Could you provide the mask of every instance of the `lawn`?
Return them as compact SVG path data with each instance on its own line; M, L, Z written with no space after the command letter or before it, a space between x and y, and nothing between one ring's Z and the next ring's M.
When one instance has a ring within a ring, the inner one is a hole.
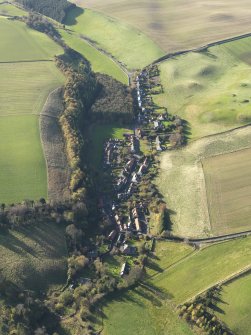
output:
M119 0L74 0L78 5L98 11L136 28L143 32L164 49L166 53L198 46L214 41L220 40L227 37L231 37L251 31L251 23L249 18L251 14L251 5L249 0L241 0L238 2L231 0L216 1L206 2L202 0L193 0L189 1L183 0Z
M204 174L201 161L213 156L238 151L242 149L251 147L250 127L238 129L231 132L197 140L190 143L182 149L174 151L165 152L161 157L160 172L156 182L168 205L171 211L170 215L172 223L172 232L176 235L188 237L217 235L221 233L223 228L218 231L214 229L212 231L209 217ZM236 225L235 231L241 231L244 227ZM241 182L238 178L235 182L236 183ZM249 229L251 228L250 222L249 220ZM224 229L225 233L229 230ZM242 212L243 217L246 215ZM231 232L231 225L230 228L229 232ZM244 229L247 230L247 225ZM237 164L236 169L238 170Z
M73 9L69 12L65 22L68 28L91 39L96 42L98 46L105 50L116 58L116 59L125 64L128 69L140 69L149 64L156 59L164 55L164 52L149 38L141 32L121 22L99 13L88 9L82 10L78 7Z
M233 42L209 48L207 52L193 52L173 58L165 62L160 65L161 81L165 93L155 96L155 102L161 106L167 107L168 111L173 114L177 114L189 122L191 129L190 138L198 138L206 135L218 133L251 122L251 114L250 110L251 98L250 92L251 82L251 64L250 60L251 50L251 38L244 38Z
M251 178L250 174L251 166L251 149L245 149L230 154L220 155L206 159L202 162L205 176L210 219L212 230L214 234L219 234L234 233L239 231L243 231L251 229L251 221L250 217L251 213L250 201L251 197Z
M247 335L251 328L250 307L251 309L251 275L249 274L234 281L224 286L220 297L221 301L216 305L219 309L217 316L230 327L231 330L237 335Z
M115 124L108 125L104 124L98 124L92 126L89 133L89 141L90 139L89 148L89 158L92 166L96 168L100 167L102 162L103 150L104 142L110 138L124 139L123 134L126 133L132 133L132 130L129 129Z
M63 53L63 50L46 35L39 32L31 29L27 27L24 23L16 21L11 21L5 18L0 18L0 62L5 62L24 61L47 60L52 60L55 55Z
M44 223L32 227L22 228L19 230L12 230L8 233L0 234L0 246L1 264L0 266L1 276L23 289L27 289L39 291L51 288L58 288L64 284L66 280L67 264L67 251L65 237L65 230L64 226L59 226L55 224Z
M91 63L92 69L94 72L98 72L106 74L127 85L128 83L128 78L125 72L112 60L107 56L102 53L89 44L84 40L79 37L79 35L73 33L69 33L61 29L60 33L66 44L81 54Z

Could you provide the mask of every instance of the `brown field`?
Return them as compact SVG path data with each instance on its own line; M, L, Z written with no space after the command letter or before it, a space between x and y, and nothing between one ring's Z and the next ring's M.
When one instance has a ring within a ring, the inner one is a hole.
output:
M198 46L213 41L215 41L249 32L251 32L251 22L250 18L251 12L251 2L248 0L213 0L209 1L203 0L118 0L72 0L79 5L96 10L118 19L131 25L142 31L151 38L163 49L167 52L175 51Z
M222 234L233 233L241 231L249 230L251 226L251 153L251 149L246 149L231 153L217 156L206 159L202 162L205 176L208 203L211 225L213 233Z

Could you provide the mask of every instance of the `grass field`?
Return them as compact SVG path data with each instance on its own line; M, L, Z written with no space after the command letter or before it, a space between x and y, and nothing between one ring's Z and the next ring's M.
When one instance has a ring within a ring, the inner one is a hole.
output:
M249 0L242 0L238 2L234 0L213 1L193 0L189 1L183 0L108 0L74 0L74 2L81 6L91 8L128 24L140 30L151 38L167 52L181 50L201 45L206 43L237 35L251 31L251 23L249 19L251 12L251 5Z
M84 56L91 64L92 68L94 72L98 72L106 74L127 85L128 83L128 77L118 65L112 60L107 56L102 53L90 45L76 34L69 33L63 30L60 31L60 32L66 44Z
M23 16L27 14L26 12L8 3L2 2L0 2L0 15L18 16Z
M164 93L156 96L155 101L161 106L165 106L173 114L177 114L189 122L191 129L190 138L198 138L210 134L217 133L251 122L251 114L250 110L251 98L249 90L251 86L251 37L238 40L218 46L209 48L207 52L193 53L193 52L168 60L160 65L161 77L161 81L164 89Z
M140 333L148 335L154 335L175 334L179 335L188 334L195 334L196 330L192 331L178 318L174 311L176 305L192 297L221 280L250 264L251 248L251 238L245 238L210 246L200 250L195 250L191 247L183 244L171 242L157 241L155 252L149 260L146 268L147 272L147 280L135 290L126 292L122 295L118 295L111 301L107 301L103 311L103 320L104 330L102 334L116 335L119 328L120 334L125 335L135 333Z
M223 286L223 290L220 297L221 301L216 305L220 309L217 315L218 317L225 322L236 335L245 335L249 334L251 327L250 311L251 305L251 276L250 274L236 280L232 282L227 285Z
M251 221L250 217L251 211L250 201L251 193L251 181L250 177L251 163L250 157L251 149L246 149L232 153L209 158L203 161L203 168L205 176L207 195L212 231L221 234L236 232L236 229L243 231L251 229Z
M89 133L89 137L90 141L89 146L89 158L92 166L96 168L100 167L102 162L103 150L104 142L110 138L124 139L123 138L123 134L126 133L132 132L132 130L120 126L115 124L108 125L104 124L98 124L92 126Z
M28 28L24 23L16 21L10 21L5 18L0 18L0 62L28 61L43 60L52 60L55 55L63 53L62 47L60 47L44 34Z
M65 227L52 224L43 223L42 225L24 228L18 231L14 230L0 236L0 247L1 263L0 267L2 276L11 282L22 288L33 290L45 290L48 288L55 288L64 284L66 280L67 262L67 251L65 239Z
M0 201L7 203L17 202L27 198L36 200L42 197L47 197L47 178L46 167L40 139L39 126L39 114L50 92L64 83L64 77L56 67L52 60L54 55L63 51L56 44L45 35L28 29L23 23L0 18L0 48L2 51L0 57L0 128L1 140L0 151L1 155L0 166ZM37 61L41 59L49 61ZM27 62L19 63L24 60Z
M139 31L129 26L111 18L88 9L84 11L77 7L69 12L66 21L68 28L93 40L98 44L98 46L110 53L117 59L128 67L128 69L133 69L142 68L163 55L163 51L150 39L145 35Z
M231 132L193 141L181 150L166 152L161 156L160 173L156 181L171 210L172 230L174 234L185 236L194 236L217 235L228 231L222 225L214 226L212 231L209 217L204 173L203 172L201 161L213 156L237 151L242 149L251 147L251 130L249 126L244 128L235 130ZM237 232L242 230L243 226L237 223L242 221L241 217L245 218L245 211L242 211L241 216L238 221L235 226L229 226L231 232ZM251 227L250 220L245 223L245 230ZM241 185L241 178L233 182ZM238 171L237 165L235 165L236 171ZM236 157L238 161L238 153Z

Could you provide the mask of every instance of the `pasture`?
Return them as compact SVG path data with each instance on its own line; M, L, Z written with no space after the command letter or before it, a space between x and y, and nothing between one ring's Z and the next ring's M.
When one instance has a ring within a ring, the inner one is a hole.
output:
M232 153L211 157L202 161L206 184L207 196L212 232L223 235L229 233L234 233L236 230L241 231L249 230L251 227L251 221L250 217L251 213L250 201L251 197L251 178L250 174L251 168L251 149L246 149Z
M218 309L217 316L224 322L225 322L236 335L247 335L251 328L250 310L251 306L251 274L239 278L228 284L223 286L220 298L220 301L217 305Z
M98 47L109 53L122 63L129 69L140 69L149 64L156 59L164 55L164 52L149 38L141 32L119 21L88 9L82 10L78 7L68 12L65 22L69 29L81 35L81 34L95 42Z
M19 230L12 230L8 233L1 234L0 239L0 244L1 264L0 266L1 274L4 278L21 288L39 291L51 288L58 288L64 284L66 280L67 264L67 251L65 237L65 227L50 223L45 223L31 227L22 228Z
M0 2L0 15L9 16L25 16L27 13L24 11L14 6L9 3L5 2Z
M70 33L60 29L60 33L65 43L73 49L77 51L85 57L90 63L94 72L99 72L110 76L126 85L128 84L128 78L126 74L114 61L104 54L89 44L84 40L80 38L77 34Z
M251 224L250 220L244 223L245 227L238 223L242 221L242 217L245 218L245 209L241 212L238 221L233 224L227 223L225 227L220 223L211 227L208 209L205 179L201 161L213 156L234 152L251 147L251 128L248 126L241 129L237 129L224 134L220 134L194 141L190 143L185 147L179 150L164 153L161 157L160 172L156 182L171 210L172 231L175 235L191 237L207 236L230 232L236 232L251 229ZM241 182L241 173L234 182L233 186ZM236 163L235 167L238 174L238 167ZM238 162L241 168L241 162Z
M11 21L5 18L0 18L0 62L12 62L44 60L52 60L54 56L63 53L62 47L60 47L47 36L39 32L28 28L24 23L16 21Z
M183 118L188 121L190 128L189 138L199 138L206 135L218 133L251 122L251 114L250 110L251 98L250 92L251 82L251 64L250 60L251 50L251 38L249 37L209 48L207 51L199 52L191 52L168 60L160 64L160 75L164 93L155 97L155 102L161 106L166 107L170 113L179 115Z
M243 268L250 264L251 248L251 237L248 238L235 240L214 245L197 250L187 245L179 243L171 242L157 241L154 253L150 257L146 266L147 275L145 281L139 285L136 289L127 291L122 294L117 294L110 299L105 301L102 317L104 329L102 334L109 335L117 334L117 329L120 329L120 334L126 335L139 332L148 335L158 334L162 335L167 334L197 334L196 330L192 331L183 321L178 319L174 310L176 305L181 303Z
M234 0L212 1L194 0L189 1L183 0L118 0L74 0L78 5L92 9L116 19L142 31L160 46L166 53L200 46L209 42L215 41L249 32L251 31L251 23L249 19L251 12L251 5L249 0L241 0L237 2Z

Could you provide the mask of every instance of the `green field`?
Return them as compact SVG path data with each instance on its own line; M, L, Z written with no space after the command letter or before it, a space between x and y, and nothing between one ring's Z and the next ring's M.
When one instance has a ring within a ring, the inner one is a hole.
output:
M251 114L250 110L251 98L250 90L251 84L251 64L250 60L251 52L251 38L245 38L229 43L209 48L207 52L193 52L170 59L160 65L161 77L161 81L164 89L164 93L157 96L155 100L159 105L167 107L168 111L173 114L177 114L189 122L191 129L191 133L188 137L197 138L210 134L214 134L251 122Z
M46 35L36 31L28 28L24 23L16 21L10 21L5 18L0 18L0 62L28 61L43 60L52 60L54 56L63 52L61 47L56 44Z
M110 138L124 139L123 134L126 133L133 132L130 129L122 127L118 125L114 124L108 125L98 124L92 126L89 131L89 141L90 139L89 148L89 158L92 166L96 168L98 168L101 166L103 153L104 142Z
M1 3L0 1L0 15L17 16L23 16L27 13L26 12L8 3L3 2Z
M163 51L150 39L146 35L135 29L118 21L88 9L84 10L84 11L77 7L69 12L66 20L66 24L70 30L72 30L89 38L97 43L97 45L108 52L130 69L142 68L163 55Z
M128 78L125 72L110 58L99 51L82 39L76 34L69 33L61 29L60 33L65 43L75 50L82 54L91 64L93 72L98 72L106 74L127 85L128 83Z
M223 322L225 322L236 335L245 335L249 334L251 327L251 321L250 317L251 307L251 275L249 274L234 281L228 284L223 286L223 291L221 292L220 301L216 306L220 309L217 315Z
M147 273L147 278L145 282L134 290L115 296L112 301L107 301L103 309L103 321L104 329L103 334L115 335L119 326L120 334L126 335L139 332L146 335L179 334L177 335L196 333L196 331L192 332L180 319L178 323L177 316L174 311L176 305L196 295L250 264L251 248L251 237L248 238L235 240L210 246L202 249L198 251L189 246L180 243L168 242L161 242L157 241L155 251L150 258L146 267Z
M206 185L211 227L213 232L219 234L233 233L237 231L243 231L251 229L251 221L250 217L251 211L250 203L251 189L251 178L250 174L251 164L250 153L251 155L251 149L245 149L230 154L220 155L206 159L202 163L205 176Z
M64 83L64 77L56 67L52 59L55 54L63 51L50 39L44 35L27 28L23 23L11 21L2 18L0 21L0 48L2 51L0 57L0 124L1 142L0 151L1 155L0 168L0 202L10 203L14 202L18 202L28 198L36 200L42 197L47 198L47 178L46 167L40 139L39 124L39 114L50 92ZM46 61L37 61L41 59Z
M238 2L231 0L216 1L206 2L202 0L193 0L189 1L183 0L108 0L74 0L78 5L92 9L113 17L122 22L124 22L142 31L164 49L166 53L203 45L209 42L246 33L251 31L251 23L249 19L251 12L251 5L249 0L242 0Z
M65 237L65 230L64 226L43 223L43 224L31 227L23 228L19 230L11 230L9 233L1 234L0 239L0 247L1 263L0 268L2 276L9 281L23 289L37 290L45 290L49 288L58 288L64 284L66 280L67 260L66 262L67 252Z

